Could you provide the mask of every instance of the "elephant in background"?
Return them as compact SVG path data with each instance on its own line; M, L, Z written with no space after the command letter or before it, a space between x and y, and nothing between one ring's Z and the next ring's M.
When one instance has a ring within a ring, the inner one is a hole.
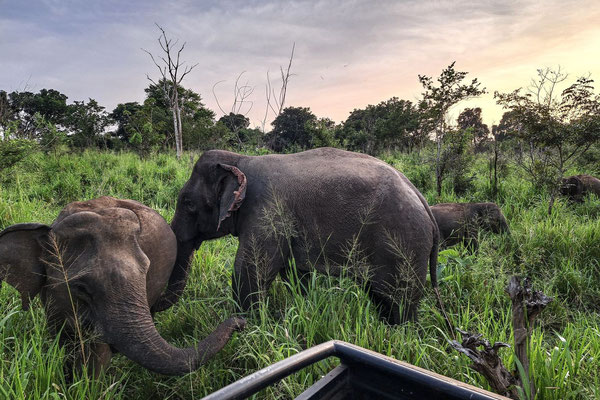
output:
M595 194L596 196L600 197L600 179L590 175L582 174L563 178L560 190L561 194L569 197L570 200L576 202L583 202L585 196L589 193Z
M409 319L415 319L419 301L422 296L429 264L432 284L436 287L436 269L439 235L437 225L425 199L405 176L387 164L373 157L332 148L321 148L294 154L247 156L226 151L214 150L205 152L195 164L191 176L179 194L175 215L171 225L177 238L178 259L165 296L154 309L162 310L175 302L185 286L190 257L203 241L217 238L230 234L239 237L239 246L235 260L232 282L235 299L245 311L255 303L279 273L286 280L291 272L291 258L295 260L296 272L302 281L312 269L337 275L347 273L365 283L371 298L388 321L397 324ZM400 303L405 305L400 313Z
M498 233L509 232L509 227L505 218L501 210L495 203L487 202L483 203L442 203L431 206L431 210L437 222L440 232L442 245L451 246L463 242L477 247L477 235L480 230Z
M167 223L157 212L135 201L102 197L94 200L69 203L50 226L34 223L15 224L0 232L0 285L3 279L20 292L23 308L28 309L30 300L39 293L45 308L49 328L56 333L61 332L60 343L66 345L77 343L79 329L98 335L80 350L77 358L94 370L96 374L109 363L114 349L150 370L163 374L176 375L185 374L200 367L203 363L224 347L233 332L242 328L245 321L239 318L231 318L222 323L196 347L176 348L167 343L156 330L150 310L161 294L173 269L177 249L175 236Z

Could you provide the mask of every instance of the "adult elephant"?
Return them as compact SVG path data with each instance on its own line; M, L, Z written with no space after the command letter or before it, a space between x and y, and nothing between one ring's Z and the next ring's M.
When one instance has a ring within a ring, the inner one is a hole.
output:
M571 201L579 202L583 202L584 197L589 193L595 194L596 196L600 197L600 179L590 175L582 174L563 178L560 190L561 194L568 196Z
M436 286L436 270L439 232L425 199L405 176L387 164L373 157L332 148L321 148L294 154L280 155L248 156L217 150L207 151L198 160L189 179L180 192L172 225L178 242L178 259L165 296L155 309L163 309L175 302L184 288L191 254L205 241L229 234L239 237L239 246L234 265L233 288L236 299L243 309L248 309L269 286L279 272L285 280L289 275L292 256L299 276L306 278L306 273L312 269L338 275L345 272L366 283L371 297L381 310L381 315L393 323L416 318L418 303L422 295L429 263L432 283ZM402 314L399 306L404 303Z
M196 347L182 349L171 346L158 334L149 309L159 297L171 274L176 257L176 239L168 224L158 213L136 201L102 197L94 200L69 203L50 226L35 223L15 224L0 232L0 285L3 278L20 292L23 308L27 309L31 299L40 293L50 328L61 334L60 341L64 344L70 343L78 350L81 362L88 364L98 373L100 368L108 365L114 348L146 368L159 373L173 375L184 374L196 369L225 345L234 331L244 326L244 319L229 318ZM82 331L94 331L100 338L87 343L81 349L78 345Z

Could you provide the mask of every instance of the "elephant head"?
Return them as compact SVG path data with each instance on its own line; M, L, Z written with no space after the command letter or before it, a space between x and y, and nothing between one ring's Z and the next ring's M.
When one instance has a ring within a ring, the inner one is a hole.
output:
M137 202L104 198L68 205L51 226L31 223L12 225L0 233L0 283L3 279L20 292L23 308L28 308L31 299L40 293L50 327L57 332L64 325L61 335L72 338L78 325L79 329L90 329L99 335L101 342L122 353L132 360L153 371L169 375L184 374L196 369L225 345L234 331L243 327L243 319L231 318L220 325L211 335L194 347L180 349L172 346L161 337L153 322L150 307L158 298L167 281L176 257L176 241L171 229L160 215Z
M174 216L171 225L177 239L177 259L164 296L153 306L153 311L161 311L166 309L176 302L185 288L191 255L199 248L203 241L221 237L234 231L233 216L242 204L246 196L247 182L246 176L236 164L241 156L234 153L223 151L209 151L204 153L195 166L190 178L180 191Z
M507 222L499 207L494 203L482 203L474 205L476 209L476 217L480 222L484 228L489 229L490 232L498 234L506 232L510 232L510 230Z
M568 196L571 201L578 202L582 202L586 191L585 186L581 179L577 176L571 176L563 179L561 185L559 189L561 194L565 196Z

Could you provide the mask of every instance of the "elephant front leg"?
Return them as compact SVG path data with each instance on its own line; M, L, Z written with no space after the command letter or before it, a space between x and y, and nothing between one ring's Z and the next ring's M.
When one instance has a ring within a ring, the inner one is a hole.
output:
M240 238L240 245L236 257L232 279L232 287L235 299L241 310L246 311L256 305L259 301L263 299L266 292L282 267L284 256L279 250L277 246L269 246L254 240L250 240L246 241Z
M98 378L101 372L109 366L113 353L109 345L101 342L95 342L88 339L79 340L75 337L70 337L67 339L62 334L60 340L67 349L67 356L65 360L64 369L65 377L67 381L72 381L75 373L80 373L85 370L90 377Z
M101 342L92 342L84 344L85 355L78 354L75 367L80 370L85 366L87 369L89 375L98 378L101 372L102 371L107 368L110 363L112 356L112 351L109 345Z

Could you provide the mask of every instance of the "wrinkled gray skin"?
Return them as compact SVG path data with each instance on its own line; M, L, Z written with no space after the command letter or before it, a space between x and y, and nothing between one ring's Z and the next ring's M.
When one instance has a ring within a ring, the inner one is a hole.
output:
M234 266L233 291L238 303L245 311L259 299L259 293L267 289L278 273L285 279L289 278L289 262L293 255L300 279L305 281L307 272L314 268L336 274L345 271L367 283L370 296L380 308L381 315L393 323L415 318L425 282L429 262L432 282L436 286L435 273L439 235L435 221L424 198L405 176L380 160L366 155L329 148L321 148L295 154L281 155L247 156L216 150L205 152L196 163L191 176L180 192L175 215L171 225L178 239L178 258L166 295L155 309L160 310L171 305L183 291L190 257L203 241L231 234L240 238ZM401 315L398 304L404 300L404 310Z
M583 201L588 192L600 197L600 179L589 175L582 174L563 178L560 190L561 194L569 197L570 200L576 202L583 202Z
M243 319L229 318L195 348L176 348L167 343L156 330L149 308L159 297L171 274L176 256L176 239L169 226L159 214L139 202L103 197L89 201L69 203L61 212L51 226L31 223L12 225L0 233L0 283L5 280L20 292L24 309L28 309L30 300L40 293L50 328L56 333L65 324L60 340L78 350L79 363L84 361L97 372L109 363L114 348L132 360L153 371L164 374L179 375L196 369L225 345L234 330L244 327ZM75 305L82 328L99 334L99 339L87 344L85 360L81 359L74 322L72 303ZM56 256L56 243L63 265Z
M442 203L431 206L431 210L437 222L440 232L442 246L449 246L464 242L469 245L477 246L477 235L480 230L498 233L509 232L509 228L505 218L500 209L495 203L487 202L485 203Z

